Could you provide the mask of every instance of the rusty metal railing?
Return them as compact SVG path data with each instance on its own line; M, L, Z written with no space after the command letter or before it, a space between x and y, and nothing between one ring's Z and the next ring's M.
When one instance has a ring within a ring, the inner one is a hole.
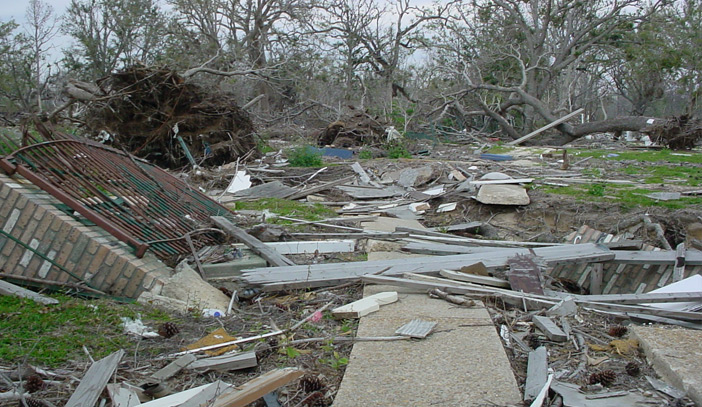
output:
M179 179L152 165L128 154L89 140L83 140L64 134L50 131L38 125L43 141L25 132L24 139L29 145L21 147L7 136L4 141L13 149L12 153L0 158L0 166L8 175L19 174L69 207L135 249L136 255L141 258L148 249L165 261L192 252L185 239L185 235L192 235L196 248L216 243L216 231L207 227L211 224L210 216L230 216L229 210Z

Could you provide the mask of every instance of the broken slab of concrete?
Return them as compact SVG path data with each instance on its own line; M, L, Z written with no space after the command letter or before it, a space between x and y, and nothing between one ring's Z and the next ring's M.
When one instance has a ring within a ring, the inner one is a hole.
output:
M203 309L212 309L227 310L230 299L220 291L202 279L198 273L185 263L181 263L176 269L176 273L166 281L161 291L161 295L167 297L180 300L186 304L186 307L193 307Z
M383 307L377 312L362 318L357 332L357 336L392 336L395 329L417 318L439 323L436 330L425 339L416 341L374 342L355 343L348 366L333 405L337 407L380 406L466 406L484 403L494 403L498 405L518 404L522 399L504 350L490 318L485 308L457 308L452 304L441 300L429 298L424 292L400 289L398 302ZM367 286L363 294L370 295L396 288L380 286Z
M530 204L530 199L525 188L517 185L483 185L479 190L475 199L479 202L484 204L503 205L518 206Z
M633 337L638 340L648 359L656 371L665 381L673 386L686 391L688 397L698 405L702 405L702 331L680 328L673 328L665 326L641 326L635 325L630 327L630 331Z

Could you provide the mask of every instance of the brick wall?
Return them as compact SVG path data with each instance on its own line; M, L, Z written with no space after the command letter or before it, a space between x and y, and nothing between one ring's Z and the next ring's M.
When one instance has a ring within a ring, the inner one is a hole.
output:
M56 207L61 203L54 198L20 177L0 175L0 230L5 233L0 233L0 270L15 275L61 282L79 282L61 267L94 287L111 295L135 298L145 290L158 293L172 270L149 253L140 260L134 255L132 249L97 226L86 226ZM21 241L24 245L15 242L5 234Z

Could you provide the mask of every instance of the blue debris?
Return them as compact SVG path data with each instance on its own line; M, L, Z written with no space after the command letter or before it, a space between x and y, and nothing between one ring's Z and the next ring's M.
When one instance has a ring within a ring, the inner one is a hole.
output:
M482 159L496 161L506 161L513 160L513 157L510 155L493 154L485 153L484 153L480 155L481 160Z

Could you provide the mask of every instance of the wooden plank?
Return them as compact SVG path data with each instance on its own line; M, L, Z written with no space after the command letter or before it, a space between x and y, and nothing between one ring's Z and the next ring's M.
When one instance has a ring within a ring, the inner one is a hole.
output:
M381 293L375 294L334 309L332 311L333 316L338 319L353 319L360 318L373 312L378 311L381 305L386 305L397 301L398 297L397 292L383 292Z
M677 258L677 254L675 250L645 251L635 251L618 250L614 251L615 257L612 261L616 263L633 264L668 265L675 265ZM690 250L685 253L685 264L693 266L702 265L702 251Z
M273 249L267 246L261 241L247 233L247 232L231 223L227 218L219 216L212 216L211 218L217 226L223 229L228 234L242 242L274 266L285 266L294 265L293 262Z
M604 243L603 244L612 250L641 250L643 246L643 240L622 240L618 241L612 241Z
M24 288L13 284L3 280L0 280L0 295L14 296L18 297L31 299L35 302L47 305L53 305L60 303L56 299L47 297Z
M508 260L509 268L507 275L509 283L512 289L516 291L531 293L542 295L544 294L543 288L542 273L540 268L534 261L533 256L523 255L518 255Z
M558 125L564 122L580 113L584 111L584 108L580 108L575 111L564 116L522 137L507 143L506 145L517 145L522 143L536 136L542 132Z
M125 387L120 384L111 383L113 384L107 384L108 393L112 402L112 407L134 407L142 404L136 392L129 388Z
M535 399L547 381L548 373L548 360L546 347L540 345L536 350L529 352L528 359L526 382L524 390L524 400L529 401Z
M412 338L423 339L427 337L433 330L436 327L437 323L432 321L426 321L419 319L413 319L413 320L402 326L395 331L395 335L407 336Z
M181 356L163 368L152 374L151 377L159 381L164 381L174 376L191 363L198 359L192 354L186 354Z
M231 389L231 385L217 380L216 382L210 383L160 398L138 405L138 407L206 407L210 406L215 398L222 393Z
M333 181L315 186L295 193L286 197L286 199L294 200L305 197L312 194L326 190L333 187L353 181L355 179L355 175L346 177Z
M398 226L394 228L396 232L405 232L417 238L424 236L444 239L444 243L460 245L479 245L499 247L547 247L560 246L564 244L552 243L529 242L517 241L491 240L470 238L439 232L428 229L421 229Z
M232 354L228 354L200 359L188 365L186 369L190 370L207 371L212 370L224 372L224 371L237 370L254 367L257 366L257 359L254 351Z
M114 373L121 359L124 354L124 350L119 350L92 364L85 374L77 388L67 402L64 407L93 407L111 377Z
M238 191L233 195L234 199L231 200L251 200L263 198L284 198L299 192L295 189L287 186L278 180L258 185L244 190Z
M567 336L563 330L556 325L550 318L536 315L532 317L532 321L536 327L542 331L549 339L555 342L564 342L567 340Z
M535 180L532 178L521 178L517 179L511 178L510 179L490 180L480 180L470 181L469 183L473 185L479 186L484 185L494 185L513 184L530 183Z
M673 272L673 282L677 282L682 280L684 276L686 260L686 253L685 244L686 243L682 242L677 245L676 250L676 260Z
M392 190L385 188L375 188L352 186L339 186L336 188L351 196L352 198L361 200L366 199L391 198L396 196L400 196L401 194L399 190Z
M687 302L702 301L702 292L675 292L673 293L656 293L634 294L618 294L596 295L572 295L577 301L584 302L600 302L626 304L668 303L681 302Z
M497 287L510 288L510 283L505 280L493 277L476 275L443 269L439 271L441 276L454 280L469 282L484 285L492 286Z
M410 261L402 259L371 261L364 262L361 268L358 262L337 263L329 264L316 264L300 266L274 267L250 269L242 271L242 279L250 284L279 284L300 283L298 287L306 287L308 283L320 283L324 285L326 281L351 281L365 274L381 273L385 275L400 275L406 272L421 273L428 273L437 272L442 269L459 269L463 266L481 261L489 268L506 266L509 258L517 254L530 254L531 250L524 248L514 248L504 251L498 248L497 250L474 254L414 258ZM560 263L579 263L608 260L614 258L614 253L601 246L590 244L581 244L577 245L557 246L532 249L533 253L542 258L546 264Z
M452 225L444 227L436 227L430 229L436 231L454 232L459 231L468 231L480 228L484 224L483 222L475 221L476 222L471 222Z
M314 253L350 253L355 251L355 245L356 241L351 239L347 239L343 240L317 241L298 241L276 242L265 242L266 245L274 249L279 253L283 255L293 254Z
M467 254L471 254L489 252L494 252L497 248L486 246L477 246L471 247L452 244L434 243L428 243L423 241L419 241L409 238L410 243L403 247L402 250L403 251L419 254L434 255L446 255ZM509 250L509 248L504 248L504 250Z
M222 395L215 400L211 407L243 407L257 400L267 394L277 389L302 376L304 371L293 368L286 368L284 369L274 370L260 376Z
M602 263L596 263L592 265L590 273L590 285L589 289L591 294L597 295L598 294L602 294L602 285L604 272Z

